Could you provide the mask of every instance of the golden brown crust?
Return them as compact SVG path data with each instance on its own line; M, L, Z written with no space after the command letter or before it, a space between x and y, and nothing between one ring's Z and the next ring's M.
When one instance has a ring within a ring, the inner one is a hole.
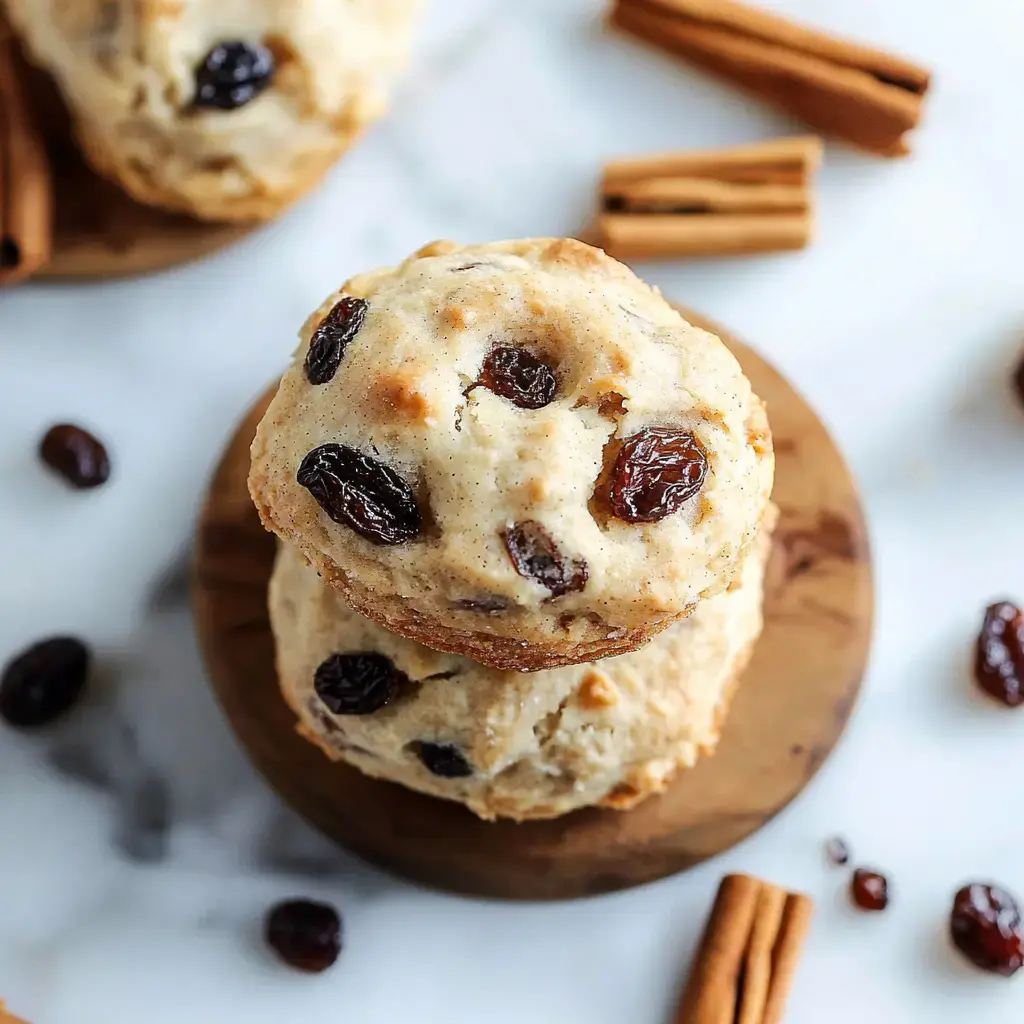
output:
M398 597L376 593L360 584L336 566L317 563L316 568L322 579L341 593L348 604L359 614L396 634L439 651L464 657L487 667L507 671L533 672L593 661L637 650L662 631L692 611L692 607L682 614L634 630L616 631L616 637L608 637L608 628L581 617L566 624L563 634L548 640L537 638L528 642L485 632L453 631L444 623L428 618L411 608ZM267 510L257 501L257 507L263 525L272 532L274 526Z
M618 693L613 682L602 673L596 669L585 675L578 691L579 699L581 706L587 709L594 709L612 707L619 701Z
M680 614L636 629L615 631L615 636L609 636L607 624L593 622L592 618L578 617L565 624L563 634L550 639L536 638L528 642L485 632L453 631L444 623L426 617L412 609L399 598L372 592L332 564L319 562L314 566L323 580L342 594L346 602L359 614L396 634L439 651L464 657L490 668L506 671L534 672L599 660L636 651L674 623L688 617L697 605L691 605ZM261 521L268 531L275 532L274 523L262 502L254 498ZM753 542L742 549L736 563L742 566L753 547Z

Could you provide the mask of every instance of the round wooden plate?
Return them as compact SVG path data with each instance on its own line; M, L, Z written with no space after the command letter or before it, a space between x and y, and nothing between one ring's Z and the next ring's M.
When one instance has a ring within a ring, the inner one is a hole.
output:
M329 836L376 863L419 882L457 892L515 899L571 898L622 889L676 873L741 841L783 809L808 783L836 743L854 707L868 655L873 609L871 569L864 519L855 486L841 456L813 411L779 374L752 351L688 312L687 318L712 329L727 341L769 408L778 460L774 499L782 511L766 587L765 628L731 708L717 753L681 775L665 793L628 812L588 809L542 823L483 822L462 807L369 778L343 763L334 763L295 732L296 720L279 694L265 597L276 543L261 527L246 489L250 442L270 396L263 396L238 428L214 477L198 527L193 588L197 627L216 693L236 733L260 771L286 802Z
M109 278L158 271L211 254L252 232L258 224L211 224L136 203L117 186L92 172L84 161L75 142L69 117L51 77L21 60L18 69L38 127L45 139L54 177L55 213L53 252L50 262L35 275L35 279Z

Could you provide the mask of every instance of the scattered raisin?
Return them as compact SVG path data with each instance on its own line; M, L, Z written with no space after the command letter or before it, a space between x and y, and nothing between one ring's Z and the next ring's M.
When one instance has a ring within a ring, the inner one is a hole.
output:
M367 300L343 296L333 307L316 328L311 339L304 366L307 379L313 385L324 385L333 379L347 348L363 326L368 308Z
M1013 382L1019 400L1024 404L1024 354L1023 353L1014 371Z
M331 905L304 899L292 899L276 904L268 913L265 922L265 936L268 944L287 965L309 973L320 973L332 966L338 958L342 943L342 922L336 909Z
M236 41L217 44L204 58L195 69L196 91L194 101L195 107L230 111L247 104L271 84L276 70L274 57L271 51L261 44Z
M90 659L87 647L80 640L70 637L54 637L37 643L22 652L7 664L0 675L0 717L14 727L29 729L45 726L64 715L78 701L86 686Z
M612 512L617 518L630 522L656 522L678 511L684 503L698 493L703 485L707 470L707 456L692 433L669 427L648 427L630 436L623 442L612 471L610 498Z
M468 777L473 774L472 766L458 747L450 743L419 742L416 746L416 753L423 765L434 775L445 778L459 778Z
M387 706L410 680L387 656L372 652L343 654L335 653L324 660L315 671L314 689L325 706L336 715L369 715Z
M477 598L467 599L461 599L454 602L456 607L463 610L478 612L484 614L495 614L506 611L510 605L509 600L501 595L483 595Z
M879 873L862 868L855 871L851 883L851 896L854 904L862 910L876 912L883 911L887 907L889 900L887 878Z
M588 568L582 559L570 561L560 551L543 526L537 522L529 520L506 527L502 536L512 562L518 574L539 583L550 591L553 597L583 590L588 580Z
M983 970L1010 977L1024 965L1024 932L1019 905L1011 893L1001 887L978 883L972 883L960 889L955 896L950 916L950 931L953 944L971 963Z
M837 867L846 865L849 862L851 855L850 849L845 840L838 836L832 838L827 841L825 849L827 858L830 864Z
M547 405L554 399L557 388L557 377L550 366L525 349L511 346L500 346L493 349L484 360L480 378L478 383L521 408L538 409Z
M297 483L307 488L330 518L337 523L348 526L367 540L380 545L394 545L413 540L419 535L422 525L422 516L412 489L396 472L379 460L344 444L328 443L309 452L302 461L297 474Z
M40 444L39 453L42 460L76 489L88 489L100 486L110 478L110 463L106 448L95 436L80 427L70 424L60 424L51 428L44 436Z
M980 687L991 696L1012 708L1024 703L1024 612L1016 605L1008 601L993 603L986 611L982 628L977 641L975 665L975 678Z

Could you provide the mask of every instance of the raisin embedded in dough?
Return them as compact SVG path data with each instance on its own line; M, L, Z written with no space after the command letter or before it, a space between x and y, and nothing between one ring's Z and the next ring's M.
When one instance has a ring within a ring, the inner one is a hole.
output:
M422 741L415 745L416 754L430 773L438 777L449 779L469 777L473 775L473 767L458 747L450 743L439 743Z
M633 523L653 523L672 515L701 490L707 474L707 456L691 432L669 427L649 427L627 438L618 454L612 473L610 503L613 514L618 518Z
M346 445L325 444L308 453L300 465L296 478L297 482L308 490L333 521L346 526L374 544L391 545L406 543L419 535L422 519L415 495L410 487L396 472L379 460Z
M197 108L209 108L224 111L234 110L249 103L272 83L276 68L273 53L263 44L240 41L221 43L211 49L196 69L196 90L194 103Z
M553 597L583 590L588 578L586 563L581 560L572 561L564 556L543 526L533 520L511 525L503 533L503 538L513 564L520 575L538 583L550 591Z
M387 706L411 681L386 656L373 652L350 653L333 653L317 667L314 677L314 689L323 704L335 715L370 715Z
M546 363L525 349L511 346L500 346L490 351L484 362L479 384L524 409L540 409L552 402L556 394L558 383L554 370Z
M322 385L331 381L336 374L346 349L358 333L365 319L368 307L365 300L349 297L342 297L318 325L312 337L305 361L305 371L307 379L312 385Z

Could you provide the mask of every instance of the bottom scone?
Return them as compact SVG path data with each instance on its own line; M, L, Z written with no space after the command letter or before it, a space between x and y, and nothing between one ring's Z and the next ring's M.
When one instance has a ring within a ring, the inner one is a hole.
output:
M300 720L300 730L333 758L340 758L372 776L396 782L429 795L461 802L482 818L547 819L591 804L624 809L665 788L674 775L714 749L731 696L762 627L763 580L771 544L766 526L731 591L701 603L690 617L674 625L637 651L598 662L532 673L502 672L416 644L387 631L354 613L335 590L324 584L293 547L280 546L268 596L282 692Z

